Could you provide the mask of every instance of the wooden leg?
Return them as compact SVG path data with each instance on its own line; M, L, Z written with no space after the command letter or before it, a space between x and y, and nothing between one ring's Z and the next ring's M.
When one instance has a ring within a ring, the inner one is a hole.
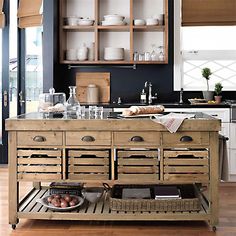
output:
M19 184L17 181L17 159L16 140L16 132L9 132L9 144L8 148L9 160L9 223L12 225L14 225L18 223L17 213L18 209L19 188Z

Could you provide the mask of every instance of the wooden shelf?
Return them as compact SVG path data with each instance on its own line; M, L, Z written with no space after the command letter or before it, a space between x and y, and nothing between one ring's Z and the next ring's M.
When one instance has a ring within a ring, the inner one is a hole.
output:
M144 25L146 26L133 26L133 30L136 31L142 31L153 32L157 31L160 32L164 32L165 30L165 26L150 26Z
M70 31L93 31L95 30L95 26L78 26L80 25L76 26L71 26L65 25L64 27L63 25L63 30Z
M101 25L97 27L99 31L100 30L113 31L126 31L124 32L128 31L126 32L130 31L130 27L129 25L119 26L101 26Z
M145 221L162 220L189 220L190 215L192 220L210 220L210 214L206 212L209 210L202 206L200 211L182 212L137 212L132 212L116 211L112 211L109 207L109 196L105 193L99 202L89 204L86 202L79 208L75 210L67 212L58 212L52 211L43 206L35 200L48 195L48 189L43 189L39 190L35 189L20 203L19 208L18 214L17 214L19 218L34 219L43 219L66 220L110 220L114 221L127 220L141 220Z

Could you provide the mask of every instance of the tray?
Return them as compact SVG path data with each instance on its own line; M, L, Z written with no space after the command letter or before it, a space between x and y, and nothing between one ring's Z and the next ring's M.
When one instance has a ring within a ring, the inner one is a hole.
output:
M154 200L154 187L158 185L114 185L110 191L109 205L111 210L116 211L150 211L169 212L192 211L200 211L200 201L198 197L198 193L196 192L196 188L192 185L177 185L181 193L181 199L162 199ZM122 190L125 188L146 188L149 187L151 192L152 199L122 199Z
M64 208L58 207L53 206L51 203L48 203L47 198L52 195L47 195L49 196L42 197L44 198L36 199L36 203L37 202L41 204L51 210L54 211L64 212L73 210L81 206L84 202L84 198L78 196L72 195L70 196L73 197L74 197L78 199L79 203L77 205ZM62 195L63 197L63 194Z

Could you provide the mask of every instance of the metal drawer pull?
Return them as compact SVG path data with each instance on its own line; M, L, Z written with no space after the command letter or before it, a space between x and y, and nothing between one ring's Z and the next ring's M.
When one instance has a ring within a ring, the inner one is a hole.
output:
M140 136L133 136L131 139L132 142L142 142L145 140Z
M94 142L95 140L95 138L91 136L84 136L84 138L83 136L81 140L85 142Z
M193 138L189 136L182 136L180 139L181 142L189 142L193 141Z
M46 140L46 138L42 136L35 136L33 139L33 141L38 142L45 142Z

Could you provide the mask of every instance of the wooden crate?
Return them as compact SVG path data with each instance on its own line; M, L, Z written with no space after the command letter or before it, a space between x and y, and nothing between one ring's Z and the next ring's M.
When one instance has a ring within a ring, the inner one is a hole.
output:
M156 150L119 150L117 153L118 159L117 168L118 176L118 180L137 180L137 179L146 181L159 180L159 166L158 151Z
M208 150L172 150L165 150L164 153L164 180L176 180L194 182L205 182L209 181L209 157Z
M68 178L72 180L109 180L110 164L110 158L109 150L70 150L68 153Z
M29 150L25 150L21 149L17 151L17 174L18 180L30 180L45 181L50 180L48 181L58 180L62 179L62 154L61 150L33 150L35 149Z

